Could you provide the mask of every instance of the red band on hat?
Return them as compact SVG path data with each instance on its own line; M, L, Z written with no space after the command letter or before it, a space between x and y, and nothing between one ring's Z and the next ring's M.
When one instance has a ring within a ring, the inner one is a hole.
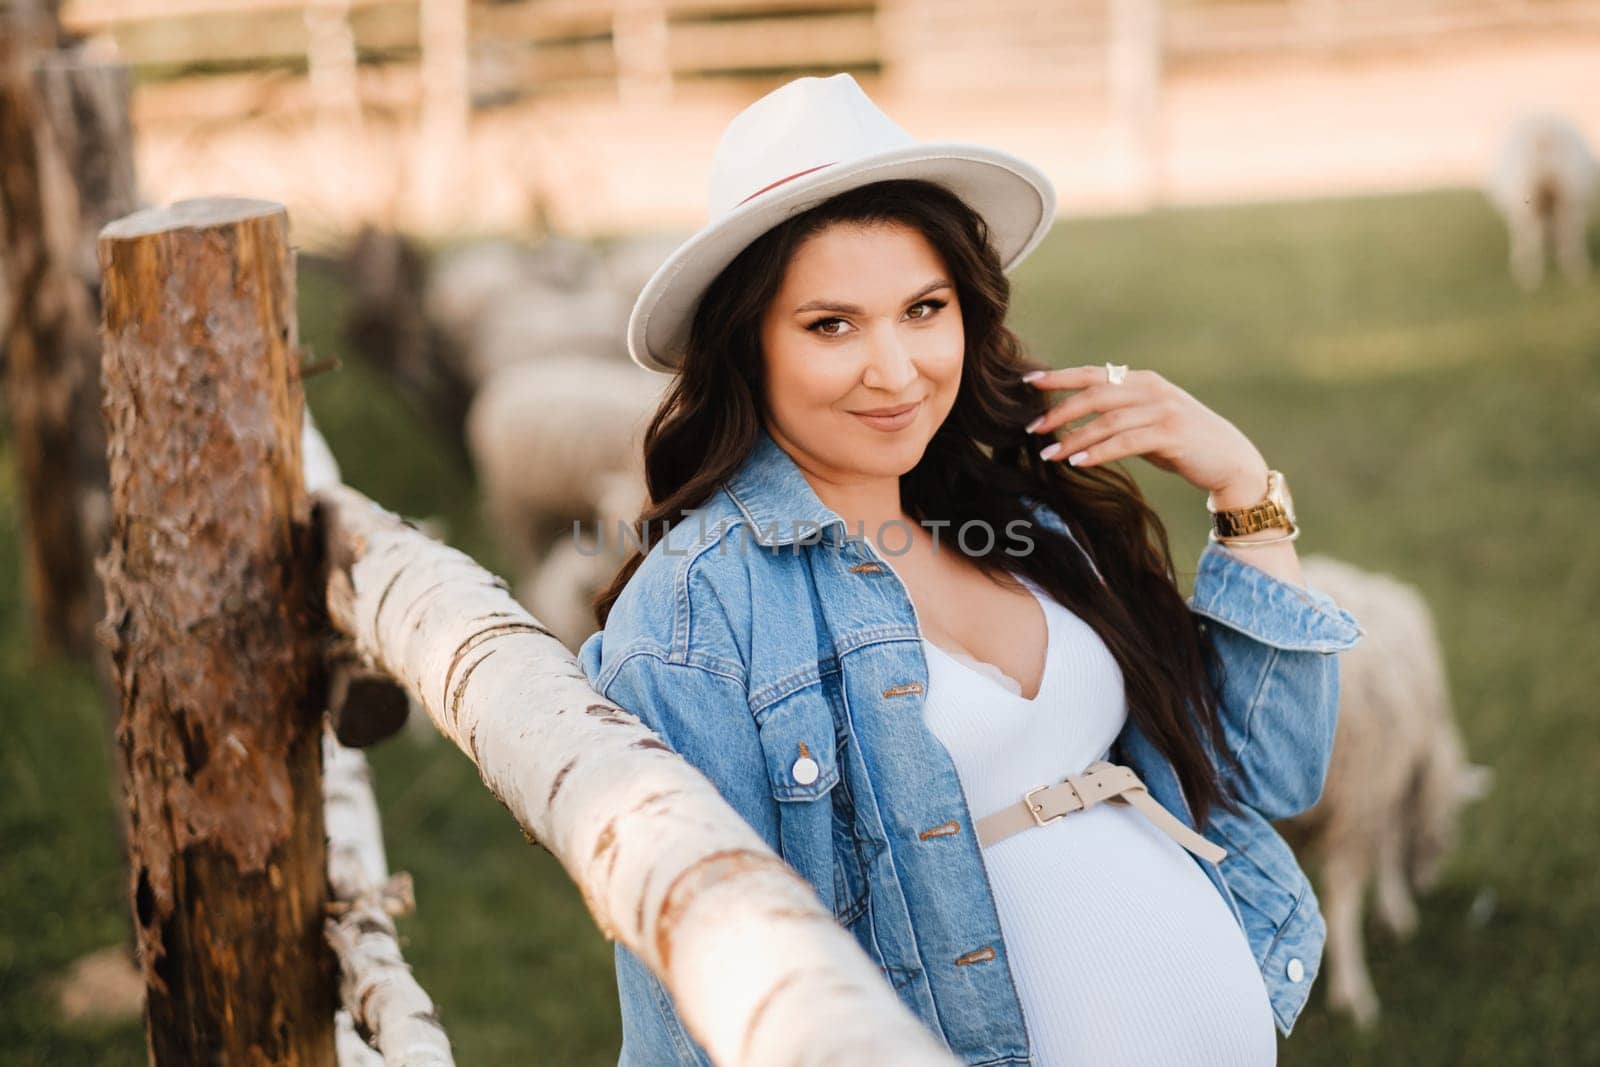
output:
M791 175L774 182L751 194L739 202L739 206L761 194L787 182L835 164L830 162Z

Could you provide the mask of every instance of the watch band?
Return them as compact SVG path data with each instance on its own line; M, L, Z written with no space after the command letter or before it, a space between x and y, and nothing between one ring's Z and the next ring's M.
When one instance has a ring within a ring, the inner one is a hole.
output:
M1216 538L1236 537L1274 528L1280 528L1296 534L1299 530L1276 500L1271 498L1281 476L1276 470L1269 470L1267 497L1261 501L1247 507L1220 510L1215 507L1211 494L1207 495L1206 506L1213 518L1213 532Z
M1213 513L1213 526L1219 536L1238 536L1276 527L1288 528L1290 524L1282 509L1276 502L1268 500L1245 508L1217 511Z

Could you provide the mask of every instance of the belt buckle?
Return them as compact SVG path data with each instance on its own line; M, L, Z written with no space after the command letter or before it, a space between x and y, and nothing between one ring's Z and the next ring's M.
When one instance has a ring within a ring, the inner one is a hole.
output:
M1041 807L1034 802L1032 798L1035 793L1050 787L1050 782L1035 787L1025 792L1024 801L1030 814L1036 825L1042 827L1063 817L1069 812L1063 811L1041 819L1040 815ZM1075 793L1077 788L1073 787Z

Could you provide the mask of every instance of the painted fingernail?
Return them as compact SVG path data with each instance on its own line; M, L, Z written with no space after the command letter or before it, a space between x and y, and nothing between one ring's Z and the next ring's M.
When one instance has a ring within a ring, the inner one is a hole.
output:
M1062 447L1060 442L1055 442L1042 449L1039 453L1040 459L1049 459L1056 455Z
M1068 463L1074 466L1078 465L1087 455L1087 450L1077 452L1068 457Z
M1030 422L1025 428L1025 432L1030 433L1034 433L1044 420L1044 416L1041 415Z
M1045 370L1040 369L1031 371L1021 377L1021 381L1026 382L1030 382L1045 374Z

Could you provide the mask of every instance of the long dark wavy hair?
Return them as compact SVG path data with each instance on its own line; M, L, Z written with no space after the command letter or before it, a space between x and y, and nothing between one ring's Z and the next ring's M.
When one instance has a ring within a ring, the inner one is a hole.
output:
M943 186L918 180L891 180L855 187L785 221L752 242L711 282L696 308L684 361L647 428L643 449L648 501L635 526L645 551L688 511L704 503L745 461L765 420L760 321L780 287L790 256L806 239L834 223L902 223L917 228L940 255L955 286L964 325L965 355L957 398L917 465L900 477L901 507L915 521L945 520L953 530L972 520L998 530L1019 519L1039 545L1025 556L1006 554L999 538L991 538L988 554L968 554L983 570L1022 572L1090 625L1110 649L1124 676L1129 714L1172 763L1200 826L1215 804L1237 812L1214 758L1239 766L1224 740L1217 698L1223 667L1203 623L1190 612L1177 587L1166 530L1132 478L1113 466L1078 468L1037 458L1038 437L1022 429L1050 406L1049 394L1019 380L1020 374L1044 366L1028 357L1020 340L1004 323L1011 291L983 219ZM1021 498L1026 494L1041 500L1062 517L1092 555L1109 588L1102 586L1077 546L1035 522ZM644 558L636 548L592 604L602 628L612 605Z

